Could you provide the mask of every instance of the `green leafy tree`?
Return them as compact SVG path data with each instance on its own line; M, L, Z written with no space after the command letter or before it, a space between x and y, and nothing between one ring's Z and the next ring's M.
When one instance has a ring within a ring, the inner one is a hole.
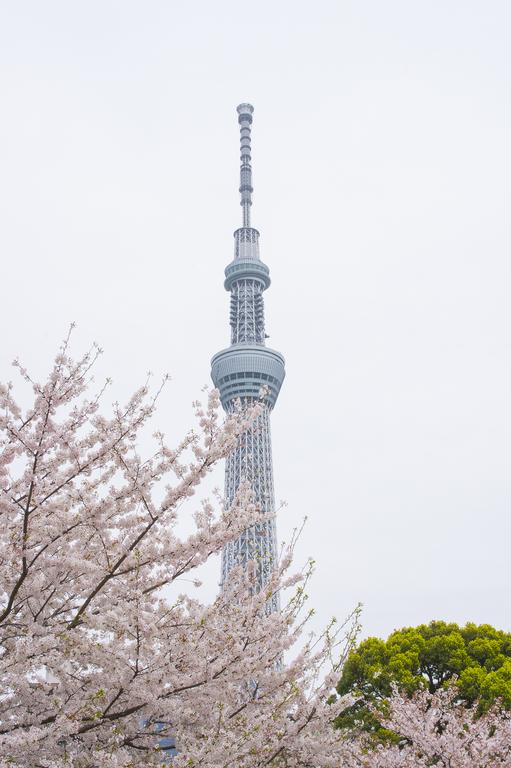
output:
M387 710L387 701L391 694L393 685L410 696L421 688L433 693L454 681L459 693L458 700L468 706L476 704L479 713L486 712L498 698L506 708L511 708L511 634L498 630L487 624L479 625L468 623L463 628L454 623L434 621L429 624L395 630L386 641L373 637L365 640L350 654L337 687L339 695L350 693L360 697L357 703L337 718L336 727L371 731L378 740L395 739L396 735L382 727L377 716L369 709L368 705L376 706L384 714Z

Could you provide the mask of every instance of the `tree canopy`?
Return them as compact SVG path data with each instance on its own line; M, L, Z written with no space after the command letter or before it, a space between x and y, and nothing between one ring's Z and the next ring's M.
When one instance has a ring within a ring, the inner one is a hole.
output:
M455 623L432 621L431 623L397 630L390 635L387 640L371 637L361 642L350 654L337 687L340 696L349 693L359 697L358 703L336 721L339 727L349 727L360 721L366 730L380 731L378 720L366 705L375 703L385 711L385 702L391 696L393 684L402 692L410 695L424 688L432 694L454 681L459 693L458 699L470 707L476 703L479 713L487 711L498 698L506 708L511 708L511 634L498 630L487 624L478 625L469 623L462 627Z
M27 411L16 404L13 385L0 385L0 765L12 768L144 768L162 765L162 749L176 745L173 768L217 768L227 763L243 768L279 765L325 768L345 764L342 733L333 729L330 721L346 706L341 699L332 708L325 705L340 671L327 666L331 659L342 659L339 642L351 647L351 623L345 629L328 627L319 639L307 638L287 665L280 661L299 639L307 623L304 588L310 572L290 573L293 542L283 553L263 591L254 591L254 566L233 569L213 603L205 605L183 592L182 577L194 579L194 569L245 529L265 519L245 483L230 506L202 498L196 502L186 535L176 529L185 501L192 501L207 473L234 447L239 436L259 419L260 404L220 418L218 392L211 393L206 406L196 405L198 427L171 448L160 431L144 455L139 442L155 411L157 394L142 386L125 405L104 406L104 391L90 393L90 373L98 353L95 349L76 362L70 357L66 340L46 381L39 384L18 364L22 376L35 392ZM281 612L268 612L268 600L278 590L284 597Z
M475 718L472 710L456 704L458 695L456 687L452 685L430 694L426 689L415 692L412 696L394 691L388 702L385 726L400 735L399 743L386 742L375 745L371 735L362 732L357 738L345 740L351 749L350 759L342 765L346 768L445 768L508 768L511 758L511 717L496 705L487 712Z

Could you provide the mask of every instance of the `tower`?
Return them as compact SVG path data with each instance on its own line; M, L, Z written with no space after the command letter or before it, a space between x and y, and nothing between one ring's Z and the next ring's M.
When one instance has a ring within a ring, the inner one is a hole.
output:
M252 426L239 438L237 446L226 459L225 480L226 504L231 504L241 483L247 480L252 488L256 502L270 519L266 522L255 525L243 532L239 538L225 546L222 555L222 583L233 567L252 561L255 563L258 589L263 587L276 563L277 551L270 423L270 414L276 402L285 374L283 355L266 346L263 293L270 285L269 269L259 258L259 232L250 225L252 198L251 135L253 108L250 104L240 104L237 108L240 131L241 158L240 175L240 189L242 212L242 227L234 232L234 258L225 269L225 289L230 292L230 311L231 345L213 356L211 373L214 385L219 391L223 408L227 412L231 412L239 398L244 408L255 401L262 402L263 410ZM269 606L271 611L278 609L278 598L274 595Z

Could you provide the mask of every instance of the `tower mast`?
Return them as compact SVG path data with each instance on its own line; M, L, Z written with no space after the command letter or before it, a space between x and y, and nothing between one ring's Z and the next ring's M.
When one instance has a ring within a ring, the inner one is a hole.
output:
M241 204L243 211L243 215L242 220L244 228L250 228L250 210L252 203L251 196L253 191L252 182L251 153L251 129L253 109L252 105L248 104L240 104L237 108L239 124L240 124L240 184Z
M262 402L263 411L254 424L239 438L237 446L226 459L225 480L226 503L231 504L241 483L248 481L253 490L255 501L269 519L246 530L234 541L225 546L222 555L222 583L226 579L231 569L239 565L245 566L250 560L255 564L258 589L263 588L276 564L277 548L270 422L270 414L276 402L285 376L284 359L280 353L266 347L263 293L270 285L269 269L259 258L259 232L250 225L252 200L251 131L253 111L252 105L244 103L237 107L240 130L240 189L242 213L242 227L234 232L235 247L233 260L226 266L224 287L230 294L231 345L213 356L211 375L225 411L230 413L239 399L245 408L256 401ZM278 597L272 596L269 610L278 610ZM265 394L262 400L260 394L263 387Z

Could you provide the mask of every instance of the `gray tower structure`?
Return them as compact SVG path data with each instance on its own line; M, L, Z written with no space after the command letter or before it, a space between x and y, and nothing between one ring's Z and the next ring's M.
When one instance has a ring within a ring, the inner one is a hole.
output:
M231 345L214 356L212 360L212 380L219 392L224 410L230 412L238 399L244 407L256 401L263 402L263 411L251 428L240 437L236 448L226 459L225 482L226 503L231 504L241 483L247 481L252 487L256 502L270 518L267 522L250 527L236 540L225 546L222 555L222 583L233 567L252 561L256 564L258 589L263 588L276 562L277 550L270 424L270 413L276 402L285 374L283 355L266 346L263 293L270 285L269 269L259 258L259 231L251 227L250 216L252 201L251 130L253 107L249 104L241 104L237 108L241 139L240 188L243 226L234 232L234 259L226 266L224 287L230 294ZM270 610L278 609L278 600L276 596L270 602Z

